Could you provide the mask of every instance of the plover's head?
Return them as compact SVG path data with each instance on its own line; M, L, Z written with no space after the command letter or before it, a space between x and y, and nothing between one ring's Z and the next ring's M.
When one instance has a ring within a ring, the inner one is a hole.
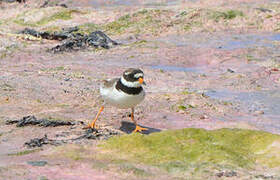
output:
M130 68L126 70L125 70L122 77L121 76L121 81L125 86L132 87L140 87L143 83L145 86L144 78L144 74L142 70L134 68Z

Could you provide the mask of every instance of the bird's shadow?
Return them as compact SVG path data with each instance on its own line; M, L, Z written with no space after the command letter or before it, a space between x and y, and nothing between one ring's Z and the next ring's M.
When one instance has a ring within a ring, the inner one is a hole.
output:
M135 124L130 122L124 121L123 122L122 120L120 129L123 133L124 132L128 134L132 133L133 132L135 128ZM143 134L149 134L162 131L160 129L152 128L145 126L140 125L141 127L149 129L141 132L139 133Z

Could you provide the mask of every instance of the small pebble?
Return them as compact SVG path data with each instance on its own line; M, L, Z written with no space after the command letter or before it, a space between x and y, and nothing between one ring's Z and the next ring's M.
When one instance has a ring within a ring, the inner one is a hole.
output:
M261 8L255 8L255 9L265 13L268 12L272 12L272 10L271 9Z
M256 175L255 178L260 179L274 179L274 176L270 175Z
M224 177L222 176L227 177L232 177L237 176L237 172L236 172L232 170L230 171L223 171L216 174L217 177Z
M231 73L234 73L236 71L232 71L234 70L228 68L227 71Z
M200 119L208 119L208 116L207 115L204 115L200 116Z
M178 113L183 114L186 112L183 110L179 110Z
M34 166L45 166L47 163L47 161L28 161L27 164Z
M264 114L264 111L258 110L253 113L256 115L260 115Z

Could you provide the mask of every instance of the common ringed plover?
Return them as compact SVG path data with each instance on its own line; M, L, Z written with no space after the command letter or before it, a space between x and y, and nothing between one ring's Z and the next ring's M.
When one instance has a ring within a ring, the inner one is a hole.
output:
M97 120L100 114L103 110L105 105L111 105L121 109L126 109L131 108L131 119L134 123L136 126L134 132L140 132L148 129L139 126L134 118L134 109L136 105L137 105L144 100L145 96L145 92L143 88L142 89L142 85L145 85L144 79L144 74L142 70L133 68L128 68L130 69L125 70L121 78L116 78L108 80L104 80L102 85L100 87L100 94L104 101L104 103L99 110L94 120L89 124L89 128L93 128L95 127L95 123Z

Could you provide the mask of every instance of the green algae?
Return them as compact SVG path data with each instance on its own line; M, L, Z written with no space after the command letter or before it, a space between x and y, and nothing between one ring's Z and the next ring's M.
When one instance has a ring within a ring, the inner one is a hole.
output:
M1 51L0 52L0 59L2 59L8 56L13 56L13 55L16 51L20 50L20 48L18 44L14 44L10 45L2 48L4 49Z
M214 20L214 22L221 22L227 25L228 21L235 18L244 16L243 11L237 10L228 10L224 11L209 9L197 9L189 8L191 9L186 9L182 12L178 14L172 10L146 9L141 10L134 13L130 13L126 14L111 22L106 22L99 24L88 22L84 24L78 25L79 29L78 33L84 34L88 34L94 31L99 30L103 31L109 35L118 35L126 33L141 34L149 34L157 36L164 32L167 32L171 30L187 32L193 30L195 31L199 30L216 31L215 26L207 27L206 21L210 20ZM34 27L41 27L51 22L58 20L68 20L72 19L72 14L77 13L84 14L84 12L76 10L62 9L49 9L53 11L53 13L49 15L48 12L44 12L41 18L32 21L25 17L29 17L35 14L39 13L38 10L32 10L35 12L24 12L18 15L14 20L14 22L20 25ZM59 29L51 26L43 28L53 32Z
M110 34L122 34L126 32L138 34L143 33L149 33L155 35L159 35L160 33L169 29L181 29L185 31L189 31L195 27L198 28L202 28L205 26L203 22L208 19L213 19L217 22L221 20L230 20L239 17L243 17L244 13L239 10L234 10L220 11L208 9L190 9L186 10L175 16L175 18L170 18L176 13L171 10L147 9L142 10L132 14L127 14L110 23L104 24L99 28Z
M126 29L133 25L135 23L131 20L131 16L130 15L126 15L119 18L119 19L110 23L105 25L104 28L106 32L109 32L117 34L123 33Z
M56 21L59 20L68 20L72 19L72 14L75 13L81 13L80 11L71 9L63 10L59 11L49 15L48 12L45 12L45 14L42 18L37 21L26 21L25 18L26 16L38 13L39 10L38 9L34 9L32 12L28 11L22 12L24 13L19 14L13 22L19 25L32 27L36 27L48 24L50 22Z
M164 167L168 169L176 168L183 169L191 164L199 164L204 163L228 165L233 167L250 168L259 163L264 166L275 167L280 165L280 155L276 153L280 148L276 143L280 143L280 136L260 131L233 129L222 129L209 131L202 129L191 129L174 130L170 130L152 134L148 136L139 134L134 134L111 138L105 143L101 145L103 148L116 151L119 156L126 156L127 160L139 163L144 163Z
M42 18L40 21L36 22L37 25L44 25L52 21L61 20L70 20L72 17L72 13L77 11L73 10L66 10L64 11L58 12L50 16Z
M188 109L196 108L196 107L190 104L186 104L188 105L178 105L177 110L178 108L177 113L179 110L183 110L184 111Z
M122 16L116 20L112 22L105 24L101 27L104 31L110 34L121 34L128 31L132 33L136 33L137 34L145 32L149 32L150 33L155 34L160 30L160 26L162 22L163 21L167 18L167 15L168 11L166 10L157 10L159 9L154 10L150 10L144 9L132 14L129 14ZM166 18L160 18L161 16L166 17Z
M70 77L77 79L84 79L85 78L85 74L83 72L77 71L75 72L71 72Z
M229 20L233 19L239 16L241 17L245 15L244 14L242 11L236 10L228 10L226 11L222 11L224 12L218 11L213 11L210 13L212 18L216 20L214 21L217 21L217 23L220 19Z
M213 19L217 22L222 19L225 20L230 20L235 18L244 16L244 12L237 10L220 11L205 9L190 9L186 10L175 16L175 18L170 18L176 12L169 10L149 9L145 9L132 14L127 14L112 22L102 25L100 28L110 34L121 34L127 32L138 34L141 33L149 33L154 35L158 35L160 33L169 29L181 29L185 31L189 31L195 27L198 28L202 28L204 25L203 21L206 19Z
M32 149L30 150L26 150L14 153L11 153L7 155L9 156L21 156L33 153L38 152L42 149Z
M99 162L94 162L92 166L93 169L104 170L108 170L109 168L108 167L108 163L107 162L97 161Z
M130 45L133 46L142 47L144 45L148 43L148 41L146 40L139 40L134 42Z
M125 162L127 161L117 160L92 160L93 162L92 167L93 169L104 170L116 169L118 171L116 172L127 173L132 174L138 177L148 177L153 175L152 173L141 167L138 167L138 165L131 163Z
M183 105L179 105L178 108L180 110L186 110L187 108L187 107Z
M159 174L164 174L173 178L179 178L189 177L199 179L215 177L217 172L228 171L235 171L239 173L248 173L253 172L257 169L277 168L280 167L280 157L279 153L280 147L280 136L260 131L251 130L231 129L208 130L189 128L190 129L170 130L144 135L137 133L113 137L106 141L100 141L98 148L92 148L92 145L66 145L55 148L54 152L51 156L56 158L59 157L65 157L75 161L84 162L92 162L92 168L107 171L115 170L119 173L132 174L137 177L145 178L149 178Z
M45 68L39 69L43 72L55 72L64 71L67 69L63 66L56 66L58 67L50 68Z
M82 160L87 158L87 149L83 146L67 145L65 146L61 146L56 148L55 152L55 157L63 156L73 160L75 161Z
M101 24L87 23L80 25L79 26L79 33L86 34L88 34L94 31L99 30L104 31L108 34L110 35L115 34L121 34L129 32L129 33L133 33L138 34L146 32L156 34L160 29L161 24L164 22L167 17L167 13L171 12L170 11L164 10L157 10L159 9L153 10L144 9L133 13L124 15L113 21L108 23ZM161 16L166 17L164 18L160 18Z
M147 177L152 175L152 174L148 172L141 168L139 168L132 164L128 163L121 163L123 164L119 164L118 166L120 170L121 171L127 173L132 173L137 176L140 177Z
M95 31L100 30L100 26L96 24L92 23L87 23L77 26L79 27L79 31L77 32L84 34L90 34L90 33Z
M61 27L57 26L50 26L43 28L43 31L50 33L59 32L61 31Z

